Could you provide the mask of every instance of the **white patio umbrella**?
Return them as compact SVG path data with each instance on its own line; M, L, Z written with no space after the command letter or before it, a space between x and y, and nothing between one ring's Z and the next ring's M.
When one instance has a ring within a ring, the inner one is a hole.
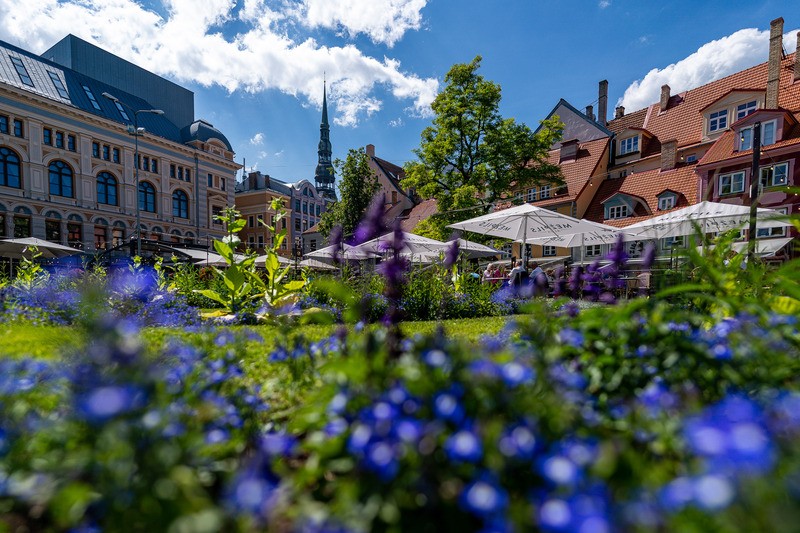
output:
M633 224L622 228L625 233L625 240L660 239L694 234L695 226L699 226L702 233L715 232L722 232L738 228L746 228L749 222L750 207L746 206L704 201L699 203ZM757 213L757 229L792 226L782 214L772 209L758 208Z
M198 266L211 266L224 267L228 265L228 264L225 258L218 254L209 252L208 254L208 258L194 263ZM235 253L233 256L236 261L240 261L246 257L245 255Z
M0 240L0 257L15 259L32 256L32 247L36 247L42 258L55 258L78 254L80 250L67 246L33 237Z
M441 251L446 250L449 244L444 242L417 235L412 233L403 232L403 240L404 244L401 253L414 255L417 254L437 254ZM393 235L391 232L354 247L361 251L376 254L382 254L386 252L392 241Z
M340 259L349 260L362 260L377 257L377 254L359 249L357 247L343 243L341 247L341 255ZM337 246L331 245L306 254L306 257L324 260L333 260Z
M535 238L565 236L585 232L597 231L597 228L587 221L574 218L557 212L527 204L523 204L511 208L491 213L450 225L447 227L482 234L505 238L526 244Z
M331 271L338 270L337 267L319 260L311 258L309 258L299 262L299 267L309 268L313 270L318 270Z
M258 256L255 260L255 265L258 267L264 267L267 256L268 258L268 253L264 255ZM293 264L291 260L283 256L277 255L278 263L281 265L288 265Z
M459 252L464 254L469 259L474 259L484 257L490 257L498 255L507 255L507 252L500 250L478 243L461 238L458 239L459 245ZM450 241L446 244L452 245L452 241Z

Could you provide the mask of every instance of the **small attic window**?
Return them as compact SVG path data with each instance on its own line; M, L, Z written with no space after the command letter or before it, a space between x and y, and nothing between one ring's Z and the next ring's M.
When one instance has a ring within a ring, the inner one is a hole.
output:
M10 59L17 72L22 83L31 87L34 87L34 84L28 73L26 68L20 58L12 56L9 56Z
M87 97L92 105L96 110L100 110L101 109L94 95L91 90L87 85L83 85L82 87L86 93Z
M48 74L55 88L60 96L65 99L69 99L69 94L60 77L54 72L48 70Z

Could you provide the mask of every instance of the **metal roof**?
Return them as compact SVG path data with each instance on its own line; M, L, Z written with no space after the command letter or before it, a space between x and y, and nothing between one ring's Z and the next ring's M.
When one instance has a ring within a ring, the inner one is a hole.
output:
M135 110L152 110L153 106L143 99L79 73L0 40L0 82L12 86L17 89L35 94L127 126L133 123L133 112L125 108L130 120L124 120L113 101L103 97L102 93L107 92ZM183 143L179 127L174 124L162 115L138 113L138 127L144 127L148 133L179 143ZM12 57L20 60L34 86L24 84L12 61ZM68 94L67 98L62 97L48 72L53 72L64 85ZM100 109L95 108L84 87L88 88Z

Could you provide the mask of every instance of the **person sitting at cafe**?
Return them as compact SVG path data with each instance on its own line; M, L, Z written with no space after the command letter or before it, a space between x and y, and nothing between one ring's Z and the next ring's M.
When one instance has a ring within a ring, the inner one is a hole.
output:
M543 270L535 260L530 263L531 272L530 273L530 279L537 280L540 275L545 276L545 280L547 280L547 276Z
M515 257L512 257L511 263L512 267L511 271L509 273L509 284L513 286L519 287L523 282L527 280L528 276L527 272L522 261L518 262Z

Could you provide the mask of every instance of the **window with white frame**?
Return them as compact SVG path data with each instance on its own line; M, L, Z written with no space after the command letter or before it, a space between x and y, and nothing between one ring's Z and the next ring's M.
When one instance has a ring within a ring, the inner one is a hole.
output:
M589 245L585 247L585 251L584 256L588 258L589 257L597 257L601 255L601 244L595 244L593 245Z
M551 257L556 255L556 250L557 250L555 246L544 245L542 248L544 257Z
M638 143L638 136L628 137L629 138L621 139L618 143L619 149L618 153L620 156L635 152L639 150Z
M658 198L658 210L666 210L674 208L676 204L676 195L667 194Z
M772 121L766 122L761 125L761 146L768 146L776 142L775 135L776 125L776 121ZM740 129L739 142L739 150L748 150L753 148L753 126Z
M760 170L760 183L762 187L769 187L786 185L788 177L788 162L783 162L767 167L762 167Z
M518 192L515 193L515 201L521 202L522 200L522 193L518 191Z
M625 218L629 216L629 209L627 205L623 204L621 205L616 205L608 207L608 219L618 219Z
M551 186L549 185L545 185L541 187L540 193L540 197L541 199L545 199L550 197Z
M736 115L736 120L743 118L752 113L756 111L758 101L754 100L749 102L744 103L737 106Z
M719 177L719 195L725 195L744 192L745 172L742 171L729 174L724 174Z
M709 119L708 132L715 132L723 130L727 128L727 110L720 110L709 115Z
M786 234L786 227L780 226L782 227L762 228L757 228L756 234L756 238L776 237L785 236ZM784 216L788 213L787 208L779 208L773 209Z
M528 202L532 202L536 200L537 198L537 189L535 188L529 188L527 192L527 200Z

